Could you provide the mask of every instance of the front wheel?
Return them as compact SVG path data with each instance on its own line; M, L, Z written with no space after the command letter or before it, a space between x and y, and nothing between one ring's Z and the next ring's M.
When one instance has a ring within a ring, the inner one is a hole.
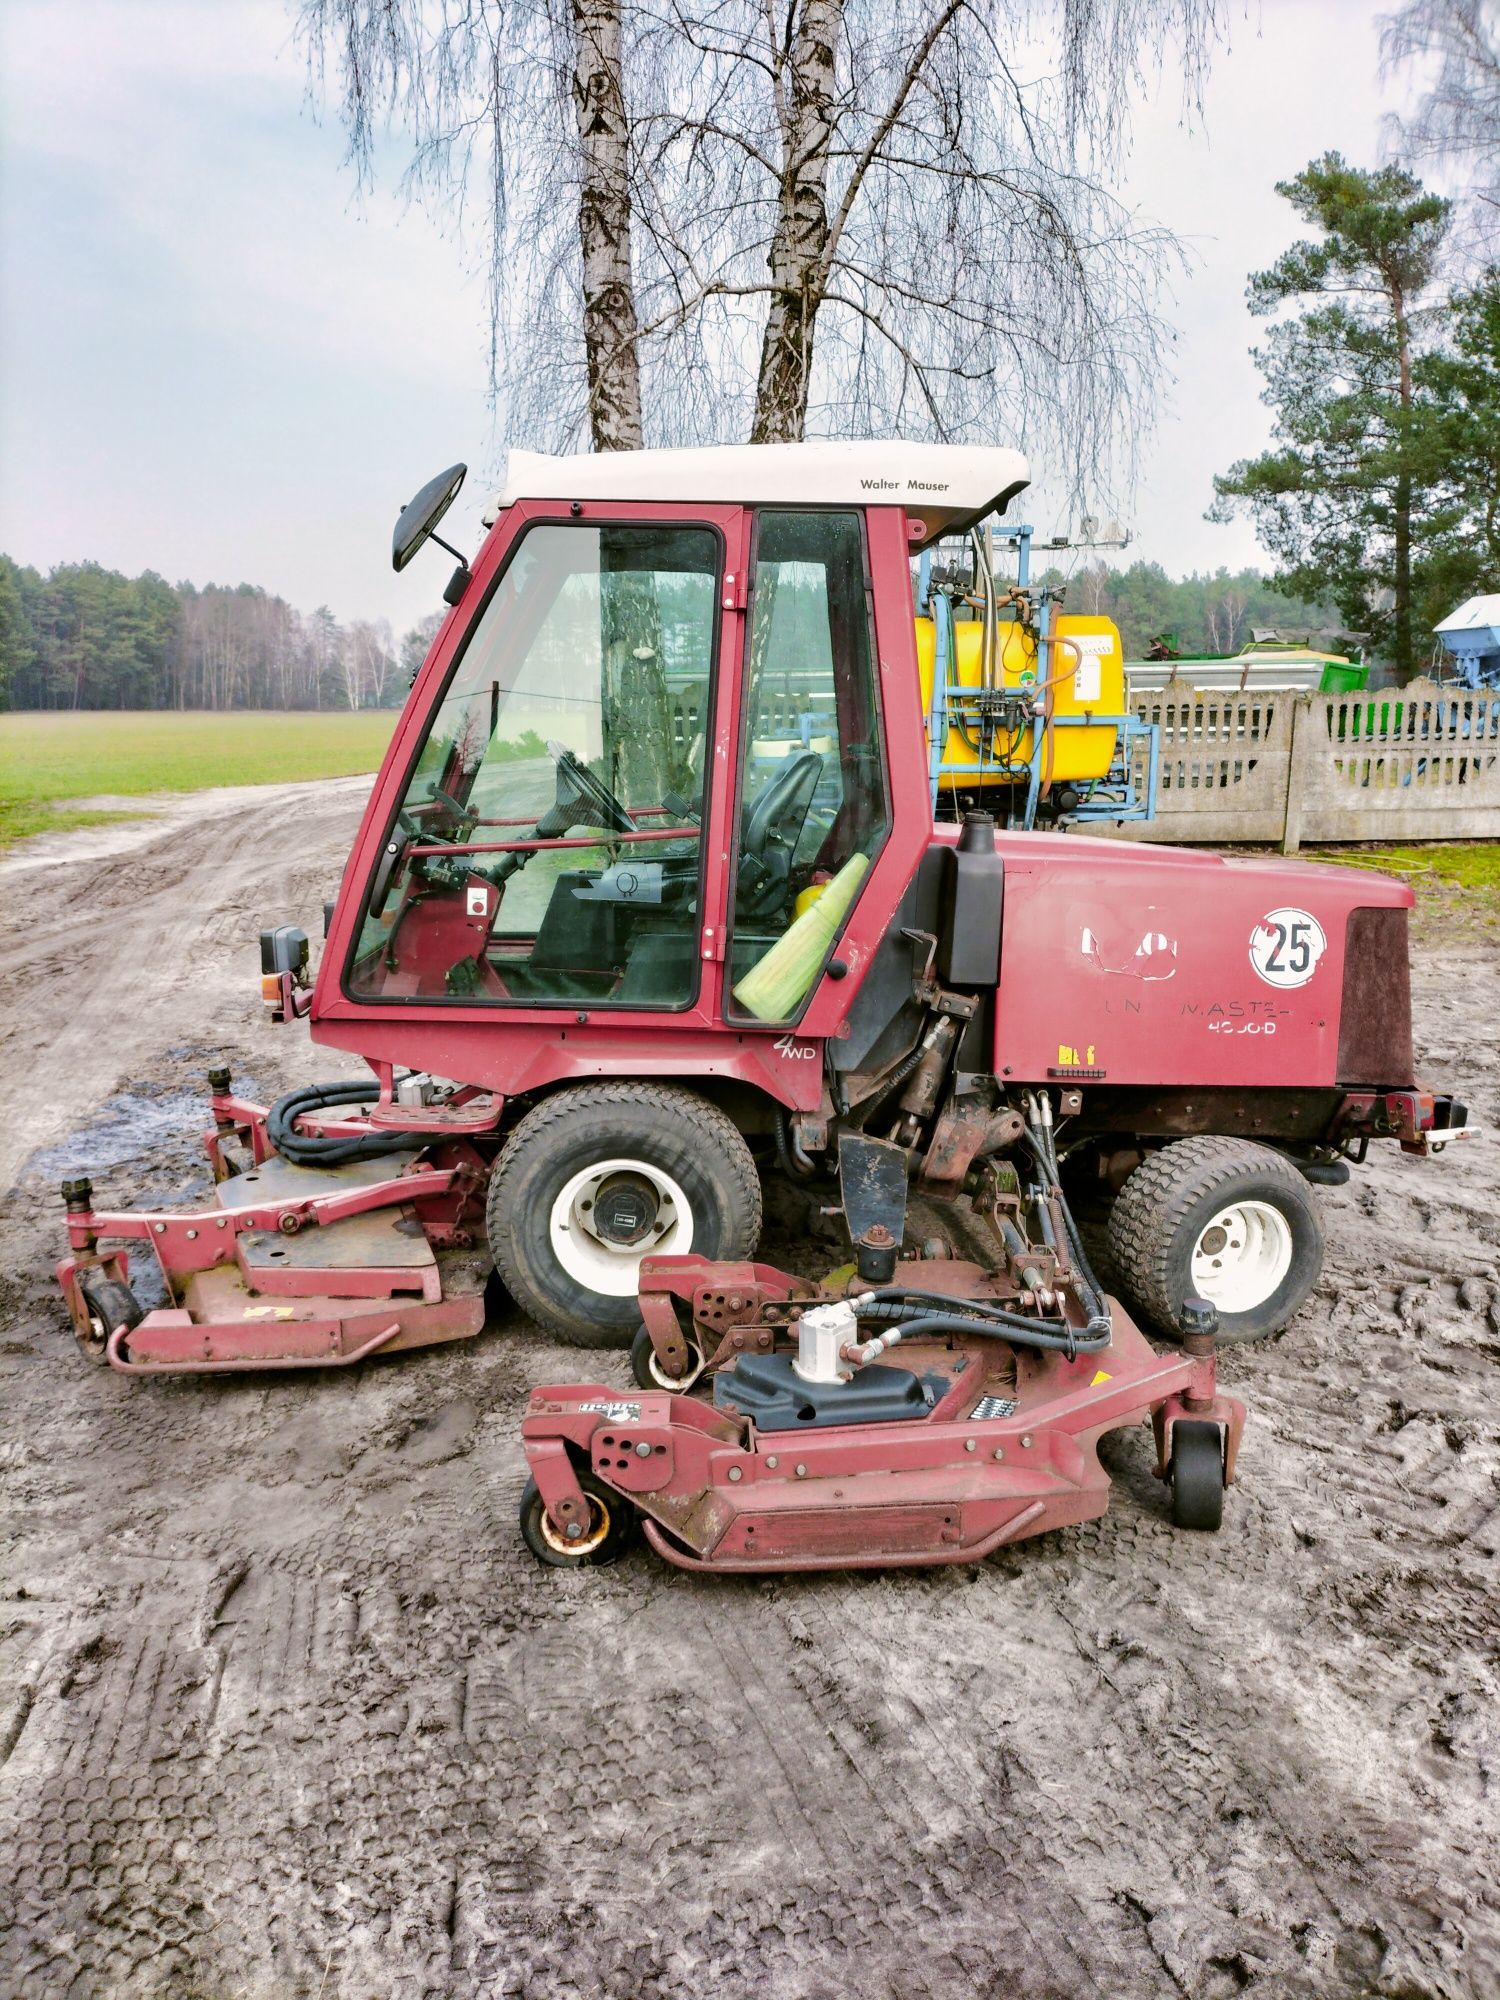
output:
M691 1091L630 1081L563 1089L526 1114L504 1146L491 1178L487 1202L488 1239L497 1267L512 1297L532 1318L571 1344L593 1348L629 1346L640 1321L637 1293L642 1257L696 1253L712 1259L740 1259L752 1253L760 1234L762 1197L753 1159L742 1135L720 1110Z
M139 1324L146 1314L131 1288L124 1280L110 1278L96 1267L82 1273L77 1280L77 1288L89 1314L89 1340L102 1347L116 1329L123 1326L128 1332Z
M631 1347L631 1370L636 1384L643 1389L680 1393L691 1387L701 1376L706 1366L706 1360L701 1346L692 1338L687 1338L688 1360L686 1369L680 1377L674 1378L666 1373L657 1357L649 1329L643 1324L634 1338Z
M1217 1531L1222 1524L1224 1485L1224 1450L1222 1430L1216 1423L1179 1419L1172 1428L1172 1447L1168 1476L1171 1488L1172 1514L1175 1526L1194 1530Z
M1130 1309L1161 1334L1175 1335L1187 1299L1204 1298L1217 1308L1221 1342L1253 1342L1283 1328L1306 1301L1322 1270L1323 1233L1307 1182L1286 1156L1265 1145L1230 1137L1202 1136L1175 1141L1151 1155L1129 1176L1109 1216L1108 1257Z
M600 1566L616 1561L633 1539L637 1523L636 1511L629 1501L603 1485L591 1472L579 1472L579 1484L589 1505L589 1521L571 1541L552 1523L534 1478L528 1480L520 1502L519 1525L526 1545L537 1559L545 1564L560 1568Z

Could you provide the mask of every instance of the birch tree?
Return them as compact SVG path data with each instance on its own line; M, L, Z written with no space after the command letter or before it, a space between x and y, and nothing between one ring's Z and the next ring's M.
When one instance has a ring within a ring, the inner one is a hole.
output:
M297 17L319 87L332 89L360 175L372 175L377 134L391 121L410 138L409 192L479 236L490 287L491 378L507 435L551 449L870 433L1027 440L1097 494L1108 463L1140 433L1165 368L1164 283L1179 253L1169 233L1145 223L1109 192L1128 130L1125 109L1165 67L1181 75L1185 102L1194 103L1223 0L1041 0L1013 9L992 0L298 0Z
M1400 151L1410 161L1427 160L1454 167L1465 183L1480 236L1492 247L1500 240L1500 9L1495 0L1409 0L1382 22L1382 61L1387 70L1400 69L1424 80L1411 114L1392 121Z
M591 437L596 450L640 448L644 438L631 239L630 133L621 74L620 0L570 0L573 39L572 92L578 133L578 202L583 344Z
M331 94L348 136L348 157L362 188L375 184L378 143L389 125L401 126L412 148L401 186L473 250L476 241L487 286L490 385L506 428L542 444L577 443L583 430L596 450L638 448L643 440L631 235L630 134L622 70L622 0L295 0L294 14L315 95ZM533 379L556 382L555 347L568 348L567 405L538 424Z
M1179 252L1168 232L1145 224L1108 192L1126 132L1125 109L1170 49L1188 103L1195 103L1218 16L1211 0L1164 6L1141 0L1105 9L1077 0L1012 10L981 0L636 0L641 74L661 78L637 102L638 307L649 401L679 433L779 440L817 433L1023 438L1097 492L1109 463L1146 422L1164 365L1163 281Z

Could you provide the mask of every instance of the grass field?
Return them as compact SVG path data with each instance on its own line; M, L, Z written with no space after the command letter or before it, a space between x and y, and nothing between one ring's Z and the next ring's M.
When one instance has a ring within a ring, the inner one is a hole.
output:
M1369 868L1404 878L1417 893L1417 934L1426 936L1457 924L1491 931L1500 924L1500 842L1478 840L1465 842L1412 845L1363 845L1356 848L1304 847L1301 858Z
M98 808L72 803L104 796L116 799L194 791L213 786L299 781L375 771L397 722L396 711L230 712L83 711L0 714L0 849L31 834L140 816L124 806ZM1460 921L1490 929L1500 925L1500 842L1306 849L1304 857L1387 871L1409 879L1419 894L1419 922L1438 925Z
M397 720L395 711L253 712L80 712L0 714L0 848L31 834L141 815L126 808L77 806L72 801L194 791L213 786L296 781L371 772L378 767Z

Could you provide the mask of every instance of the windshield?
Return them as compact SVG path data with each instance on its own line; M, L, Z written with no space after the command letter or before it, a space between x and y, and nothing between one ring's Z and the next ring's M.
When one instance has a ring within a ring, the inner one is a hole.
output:
M375 875L348 982L354 997L400 997L683 1005L692 1000L697 980L698 823L702 806L718 568L718 538L707 528L595 526L542 524L526 533L481 617L433 717Z

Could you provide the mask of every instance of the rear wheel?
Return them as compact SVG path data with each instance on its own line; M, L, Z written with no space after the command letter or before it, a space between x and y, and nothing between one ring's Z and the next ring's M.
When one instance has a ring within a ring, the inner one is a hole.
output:
M1270 1147L1235 1138L1203 1135L1161 1147L1130 1175L1109 1216L1109 1259L1131 1311L1164 1335L1176 1335L1185 1300L1199 1296L1217 1307L1221 1342L1255 1341L1282 1328L1302 1306L1322 1271L1323 1237L1314 1201L1302 1175L1286 1157Z
M645 1255L697 1254L730 1260L751 1254L762 1223L760 1188L752 1156L741 1134L721 1111L694 1093L653 1084L624 1082L561 1090L523 1117L500 1154L488 1192L487 1227L494 1260L512 1297L530 1316L571 1344L589 1347L629 1346L640 1323L637 1295L639 1264Z
M1172 1496L1172 1515L1175 1526L1194 1530L1217 1531L1222 1523L1224 1483L1223 1435L1219 1426L1211 1422L1179 1420L1172 1426L1172 1449L1168 1474Z
M633 1540L637 1523L636 1511L628 1500L604 1486L592 1473L580 1472L577 1479L589 1506L589 1520L576 1538L569 1540L548 1515L535 1479L529 1479L523 1492L519 1512L519 1523L524 1541L540 1562L555 1567L601 1566L616 1561Z

